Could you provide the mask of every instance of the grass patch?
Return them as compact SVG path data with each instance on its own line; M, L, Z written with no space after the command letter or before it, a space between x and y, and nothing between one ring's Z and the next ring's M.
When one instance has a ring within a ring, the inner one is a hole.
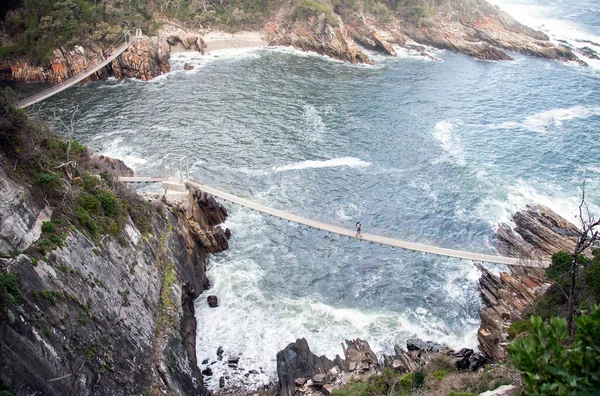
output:
M522 336L530 334L533 328L531 323L529 319L519 320L513 322L507 331L509 336L508 339L513 340L517 338L521 338Z

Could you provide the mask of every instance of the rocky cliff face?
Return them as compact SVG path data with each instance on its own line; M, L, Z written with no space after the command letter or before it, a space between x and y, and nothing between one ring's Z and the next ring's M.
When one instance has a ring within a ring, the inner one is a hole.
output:
M496 276L478 264L477 265L482 274L479 281L481 292L485 307L480 314L482 322L478 332L478 339L482 352L493 361L503 361L507 356L505 348L510 342L508 338L508 329L515 320L523 320L533 304L535 297L544 293L551 285L544 280L544 269L509 266L509 272L503 272Z
M373 60L356 45L394 56L393 44L409 48L414 48L414 42L469 55L475 58L485 60L509 60L513 59L504 51L513 51L544 58L571 61L580 61L569 48L551 43L546 35L521 24L505 12L483 0L444 0L436 2L434 7L428 10L428 16L417 21L400 12L388 10L384 16L364 15L354 10L338 6L328 11L306 18L297 18L294 9L282 8L265 29L265 35L271 45L289 45L299 49L313 51L338 59L355 63L373 64Z
M227 249L226 232L219 227L227 215L226 209L206 195L191 194L188 202L161 201L158 197L147 197L153 207L151 232L142 235L130 220L120 236L104 236L96 243L74 228L67 235L63 245L37 260L23 253L10 258L17 249L23 250L28 236L35 238L38 219L44 216L45 204L32 198L30 188L9 179L4 171L0 174L2 218L0 254L5 257L2 262L2 271L10 270L17 274L22 297L19 303L8 307L1 328L0 379L14 395L56 395L207 394L196 360L193 300L210 285L205 274L207 253ZM13 213L24 219L21 223L13 221Z
M479 282L482 296L485 306L481 313L482 323L478 332L478 338L482 350L490 359L498 361L507 358L505 347L510 343L507 330L514 321L524 319L526 314L530 311L535 298L548 290L551 285L545 277L545 269L509 266L507 271L496 275L481 266L477 265L482 274ZM553 253L563 250L572 251L574 247L578 233L577 227L543 205L529 205L524 209L514 214L512 218L513 225L500 223L497 230L497 250L504 255L521 258L534 264L538 260L550 260Z

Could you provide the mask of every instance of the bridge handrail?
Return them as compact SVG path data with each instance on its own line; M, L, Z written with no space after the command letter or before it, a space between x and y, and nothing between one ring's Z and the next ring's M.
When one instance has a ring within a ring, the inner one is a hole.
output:
M51 92L57 92L82 80L88 76L89 71L103 64L108 64L128 48L131 44L130 36L129 32L125 32L106 50L104 50L102 56L93 60L85 69L58 84L53 85L42 90L34 94L21 99L18 106L19 108L28 106L22 104L35 103L38 98L45 98ZM103 55L110 52L110 56ZM124 39L123 43L119 45Z

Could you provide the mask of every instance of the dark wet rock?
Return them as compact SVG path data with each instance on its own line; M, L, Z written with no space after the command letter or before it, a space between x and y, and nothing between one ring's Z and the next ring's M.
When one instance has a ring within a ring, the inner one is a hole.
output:
M430 341L425 341L418 339L408 339L407 342L407 347L408 351L415 351L432 352L436 352L434 353L440 352L444 350L448 350L447 346Z
M300 388L304 386L305 385L307 381L306 378L296 378L294 382L296 386Z
M599 55L596 51L589 47L584 47L580 49L580 50L583 56L585 56L588 58L595 60L600 60L600 56Z
M194 69L194 66L189 64L190 63L185 63L184 66L184 70L185 70L189 71Z
M218 347L216 354L217 354L218 360L222 360L224 351L222 347Z
M205 365L209 363L209 359L207 358L208 359L204 359L202 362L203 365Z
M224 388L226 384L226 382L225 377L221 376L223 377L220 377L219 382L219 386L220 388Z
M207 298L207 302L209 306L209 307L214 308L218 307L218 301L217 296L213 295L209 295Z
M578 228L545 206L539 205L527 205L525 209L517 212L512 217L514 228L505 223L499 224L497 230L496 247L500 254L513 257L518 257L527 260L549 260L552 254L561 250L573 251L578 233Z
M278 396L290 396L294 394L297 388L294 381L298 378L311 378L317 374L327 373L335 364L325 356L316 356L311 352L307 342L303 337L292 343L287 346L277 354Z
M202 370L202 375L207 376L212 376L213 374L213 372L211 368L209 367L205 368L207 369Z

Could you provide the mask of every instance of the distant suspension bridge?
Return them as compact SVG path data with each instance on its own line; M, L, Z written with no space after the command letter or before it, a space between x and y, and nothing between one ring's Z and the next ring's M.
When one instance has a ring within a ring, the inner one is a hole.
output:
M17 104L17 108L25 108L30 106L56 94L80 82L108 65L134 44L136 39L141 36L141 29L136 29L133 35L128 31L124 32L109 48L103 50L102 56L90 63L87 68L58 84L51 86L22 99Z

